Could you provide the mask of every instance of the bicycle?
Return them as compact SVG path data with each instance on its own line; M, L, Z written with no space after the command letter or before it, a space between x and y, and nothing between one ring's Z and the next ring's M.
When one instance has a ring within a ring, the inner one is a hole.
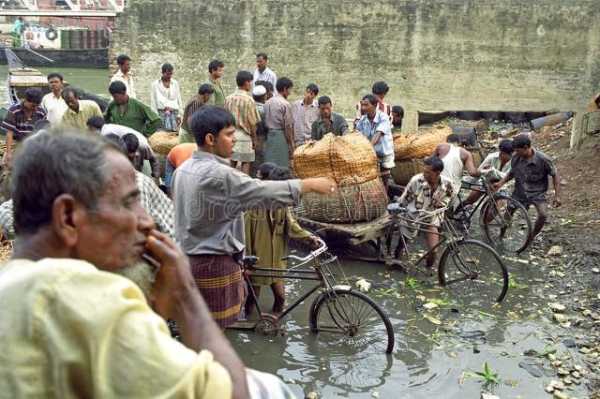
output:
M428 221L435 217L442 216L442 224L435 234L439 236L440 240L437 244L418 259L412 266L417 266L425 259L435 254L438 247L445 246L438 264L438 280L440 285L454 291L456 296L466 295L473 304L478 300L488 306L494 303L499 303L503 301L508 291L509 278L507 269L497 252L490 246L480 241L463 237L443 215L447 211L446 207L431 211L419 211L417 219L412 219L406 216L408 209L400 207L397 203L388 204L388 211L392 217L386 233L385 257L387 265L406 265L399 259L404 251L410 256L409 250L403 229L411 230L415 237L421 228L436 227ZM392 253L395 233L398 233L396 248ZM478 295L473 296L469 287L475 287Z
M259 317L258 321L242 326L240 322L230 328L250 329L268 335L276 335L281 331L280 321L313 294L320 292L309 307L309 326L312 333L320 335L330 334L339 338L336 343L388 353L392 353L395 341L392 324L383 310L365 294L354 290L350 284L338 284L331 270L334 266L339 267L338 257L329 253L326 243L319 239L321 246L304 257L290 255L285 258L298 262L286 270L256 267L257 257L248 257L244 258L244 277ZM314 281L318 283L299 297L278 316L262 312L250 280L251 275L258 277L269 277L298 280ZM300 268L309 264L311 268Z
M479 209L479 224L485 235L487 241L496 248L505 250L509 252L520 253L527 249L532 239L532 225L527 209L518 201L503 192L495 192L489 181L481 176L476 182L463 181L462 188L476 191L482 194L473 205L465 206L459 196L459 206L456 211L448 214L449 218L459 226L467 235L470 230L472 218Z

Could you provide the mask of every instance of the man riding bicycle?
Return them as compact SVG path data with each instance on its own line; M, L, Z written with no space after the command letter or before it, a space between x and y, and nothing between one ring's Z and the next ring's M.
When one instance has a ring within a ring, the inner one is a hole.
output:
M440 175L444 168L444 163L438 157L432 156L424 160L424 168L423 172L412 177L398 202L401 207L406 208L405 218L412 220L413 223L406 221L401 229L402 235L406 237L417 236L421 225L414 222L427 223L424 228L426 244L429 250L435 247L439 241L439 228L443 222L444 212L440 212L432 216L422 216L423 211L430 212L447 208L455 195L451 181ZM436 258L435 250L427 258L426 266L430 270L434 266ZM404 240L401 236L396 251L396 258L404 249Z
M511 169L511 161L513 150L512 140L505 139L500 142L498 147L499 151L490 153L481 164L478 169L487 182L491 183L495 183L507 176ZM481 190L472 190L468 197L462 202L463 206L473 204L485 193ZM476 185L479 180L475 178L468 178L464 180L469 184Z

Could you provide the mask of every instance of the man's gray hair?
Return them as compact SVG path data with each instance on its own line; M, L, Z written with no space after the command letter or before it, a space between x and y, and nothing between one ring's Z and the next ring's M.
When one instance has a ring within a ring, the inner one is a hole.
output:
M99 198L104 192L108 177L105 170L106 162L106 150L115 148L100 139L76 134L41 133L29 138L23 143L20 153L15 159L12 177L12 197L14 204L14 222L16 234L32 234L52 222L52 209L55 198L63 194L69 194L89 209L94 209Z

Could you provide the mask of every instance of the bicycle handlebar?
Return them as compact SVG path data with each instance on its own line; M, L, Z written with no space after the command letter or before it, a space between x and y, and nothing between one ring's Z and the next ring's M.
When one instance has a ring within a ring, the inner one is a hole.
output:
M321 244L320 247L311 252L306 256L305 257L301 257L294 255L287 255L289 256L282 258L284 259L291 260L289 259L294 260L300 262L300 264L306 263L313 259L314 259L320 255L328 250L327 243L319 237L317 237L318 242Z
M401 213L405 213L408 211L407 208L402 207L397 203L393 203L388 205L387 210L393 215L398 215ZM427 217L434 216L447 211L448 207L443 207L432 211L422 210L417 210L418 214Z

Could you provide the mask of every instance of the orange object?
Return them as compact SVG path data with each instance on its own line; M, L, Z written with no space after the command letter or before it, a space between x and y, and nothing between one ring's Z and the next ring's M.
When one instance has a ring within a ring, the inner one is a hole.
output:
M177 145L170 150L167 156L168 161L175 167L173 168L178 168L181 164L191 157L191 156L197 149L197 144L193 143L183 143Z

